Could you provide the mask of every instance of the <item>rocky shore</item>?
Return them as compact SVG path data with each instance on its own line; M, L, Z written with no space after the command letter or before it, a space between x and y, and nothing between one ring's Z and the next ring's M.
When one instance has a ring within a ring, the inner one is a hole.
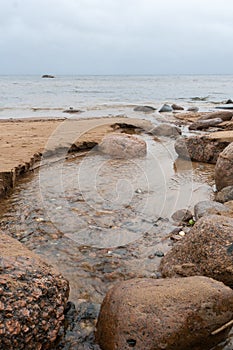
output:
M160 111L162 122L156 126L144 119L104 118L88 120L47 120L7 121L1 122L1 172L0 177L2 198L12 192L18 180L23 174L43 165L43 161L47 156L52 163L75 152L85 151L99 145L99 151L114 157L128 157L132 158L146 155L146 143L135 136L128 135L122 138L122 129L126 129L132 133L136 133L140 130L152 137L161 138L166 137L175 139L175 150L180 158L198 162L214 164L216 189L215 200L194 203L191 212L189 207L175 213L170 219L177 228L166 236L171 245L170 251L160 254L161 262L155 278L135 278L119 283L115 279L112 287L107 294L100 309L95 336L89 340L93 342L92 348L106 350L135 348L136 349L198 350L203 348L210 349L225 340L232 326L233 314L233 175L232 169L233 139L233 111L204 112L183 111L180 106L166 106ZM93 319L88 336L93 333L99 310L95 309L86 311L76 310L68 300L69 284L53 267L49 266L15 240L1 232L0 298L0 348L19 349L61 349L61 344L65 345L63 340L56 344L76 318L76 322ZM157 113L145 105L146 109L138 108L139 113ZM85 311L88 316L81 318ZM188 129L189 133L182 132Z

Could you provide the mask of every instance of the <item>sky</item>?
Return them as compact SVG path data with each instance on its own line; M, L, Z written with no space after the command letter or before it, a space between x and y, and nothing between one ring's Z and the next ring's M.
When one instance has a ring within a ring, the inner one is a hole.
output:
M233 0L75 0L0 0L0 74L101 74L233 74Z

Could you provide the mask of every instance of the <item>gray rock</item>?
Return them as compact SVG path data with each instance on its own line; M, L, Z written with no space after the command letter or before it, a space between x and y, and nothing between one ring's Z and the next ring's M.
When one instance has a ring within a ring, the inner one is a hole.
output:
M59 273L50 266L40 260L40 258L26 248L20 243L7 235L1 233L0 240L1 261L0 270L0 330L0 349L18 350L51 349L55 341L64 324L64 312L69 292L69 284Z
M160 113L165 112L172 112L173 110L171 106L167 104L165 104L158 110Z
M200 275L210 277L220 281L232 288L233 286L233 219L225 216L213 215L205 216L198 220L188 234L184 236L182 240L177 243L173 247L165 256L161 261L159 269L163 277L168 277L189 276Z
M150 113L155 111L157 109L151 106L136 106L134 109L134 111L142 112L146 113Z
M218 125L223 122L223 120L219 118L215 118L213 119L199 120L199 121L192 123L189 127L190 130L201 130Z
M233 200L233 186L228 186L226 187L225 187L220 191L216 194L215 200L218 202L222 203L226 202L231 201Z
M121 134L113 133L115 134L110 134L104 137L102 141L98 146L98 150L103 153L111 156L115 158L133 158L138 157L145 156L147 152L147 147L146 142L142 139L138 137L133 135Z
M229 186L233 186L233 143L232 141L219 155L216 163L215 170L215 180L216 186L218 191L225 187Z
M222 283L206 277L196 276L194 277L169 279L134 279L119 283L108 292L102 304L97 324L96 340L102 350L126 350L132 348L140 350L198 350L203 349L208 350L225 338L229 330L214 335L210 334L233 318L233 291Z
M207 200L205 201L201 201L197 203L194 207L194 215L196 220L197 220L204 216L213 214L226 215L230 212L229 208L222 204L214 201Z
M167 124L160 124L160 125L155 127L151 132L153 135L160 136L171 137L176 138L180 136L181 134L181 129L173 125Z

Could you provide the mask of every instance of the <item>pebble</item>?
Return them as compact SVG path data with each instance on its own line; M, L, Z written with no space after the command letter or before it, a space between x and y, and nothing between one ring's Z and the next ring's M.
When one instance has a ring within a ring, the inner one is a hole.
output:
M184 231L180 231L179 234L181 236L185 236L185 232Z

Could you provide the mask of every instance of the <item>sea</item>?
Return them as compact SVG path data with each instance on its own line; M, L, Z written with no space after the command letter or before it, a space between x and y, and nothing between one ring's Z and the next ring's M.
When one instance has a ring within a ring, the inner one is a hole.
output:
M17 118L59 118L70 117L70 113L64 113L65 110L74 109L83 111L77 114L78 118L101 117L124 115L131 117L139 117L138 112L134 112L134 107L138 105L149 105L159 109L164 102L169 104L176 103L186 108L196 106L203 111L209 111L214 110L216 106L225 102L230 99L233 99L233 75L134 75L95 76L91 75L69 76L56 76L52 79L39 76L0 76L0 119Z

